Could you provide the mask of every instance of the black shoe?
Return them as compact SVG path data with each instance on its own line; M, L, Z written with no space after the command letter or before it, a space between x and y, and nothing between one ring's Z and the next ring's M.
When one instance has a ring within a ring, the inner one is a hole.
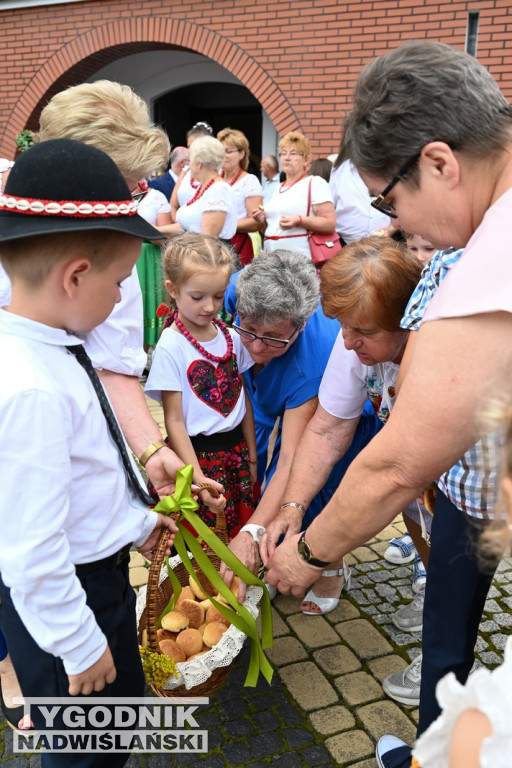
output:
M1 675L0 677L0 708L9 726L14 730L20 733L27 733L31 729L20 729L18 726L19 722L23 719L25 713L25 709L23 705L16 707L9 707L4 703L3 694L1 686Z

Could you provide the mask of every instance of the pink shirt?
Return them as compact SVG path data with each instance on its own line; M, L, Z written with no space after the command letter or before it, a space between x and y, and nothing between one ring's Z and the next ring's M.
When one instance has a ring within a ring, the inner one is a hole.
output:
M487 210L481 223L469 241L460 259L441 284L425 313L424 322L428 321L502 311L512 312L512 241L511 232L512 210L512 188L510 188Z

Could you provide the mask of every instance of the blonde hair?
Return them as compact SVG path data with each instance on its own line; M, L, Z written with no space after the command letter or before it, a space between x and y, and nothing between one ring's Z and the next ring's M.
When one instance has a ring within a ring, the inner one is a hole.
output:
M229 277L234 269L234 263L232 251L220 239L213 236L191 233L185 233L173 238L169 243L163 255L163 269L164 279L170 281L177 290L194 274L199 271L224 269ZM169 296L169 303L173 310L176 306L173 298Z
M286 134L279 143L278 150L280 152L286 147L291 146L295 149L306 159L311 155L311 145L308 139L301 133L297 131L293 131Z
M115 162L124 176L139 180L156 170L167 167L170 153L169 140L164 130L152 123L146 103L129 86L106 80L100 80L93 83L83 83L69 88L55 95L41 112L40 121L39 141L57 138L71 138L96 147L106 152Z
M218 171L220 170L224 161L225 155L224 147L216 138L209 136L201 136L195 140L190 147L189 154L190 162L200 162L205 166L210 169Z
M365 238L346 246L332 259L325 264L321 272L321 290L323 311L329 317L339 318L345 314L353 314L363 322L375 323L380 329L393 332L400 330L400 323L409 300L421 276L422 266L417 258L408 252L405 247L390 238L376 237Z
M250 153L249 142L245 135L239 130L228 127L219 132L217 135L218 140L227 144L232 148L244 153L244 155L240 161L239 166L245 171L247 171L249 163Z

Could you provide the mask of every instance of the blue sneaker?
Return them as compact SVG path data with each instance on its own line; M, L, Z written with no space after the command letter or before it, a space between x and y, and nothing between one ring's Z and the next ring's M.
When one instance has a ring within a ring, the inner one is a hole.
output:
M400 538L395 538L391 539L384 554L384 558L391 563L400 565L412 562L415 556L416 552L414 544L410 535L407 533Z
M413 591L417 594L424 592L427 578L427 573L424 566L420 556L417 553L414 559L413 583L412 586Z

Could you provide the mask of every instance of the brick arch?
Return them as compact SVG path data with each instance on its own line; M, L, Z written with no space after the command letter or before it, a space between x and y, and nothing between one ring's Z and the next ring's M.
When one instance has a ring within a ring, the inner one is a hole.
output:
M26 127L36 129L41 109L55 93L70 85L82 82L108 63L127 55L142 51L166 48L184 49L199 53L214 61L236 76L260 103L271 119L279 134L300 129L299 120L285 95L261 65L234 42L207 28L190 22L164 17L148 17L123 19L96 26L59 49L35 74L20 96L5 129L0 146L13 146L15 136Z

